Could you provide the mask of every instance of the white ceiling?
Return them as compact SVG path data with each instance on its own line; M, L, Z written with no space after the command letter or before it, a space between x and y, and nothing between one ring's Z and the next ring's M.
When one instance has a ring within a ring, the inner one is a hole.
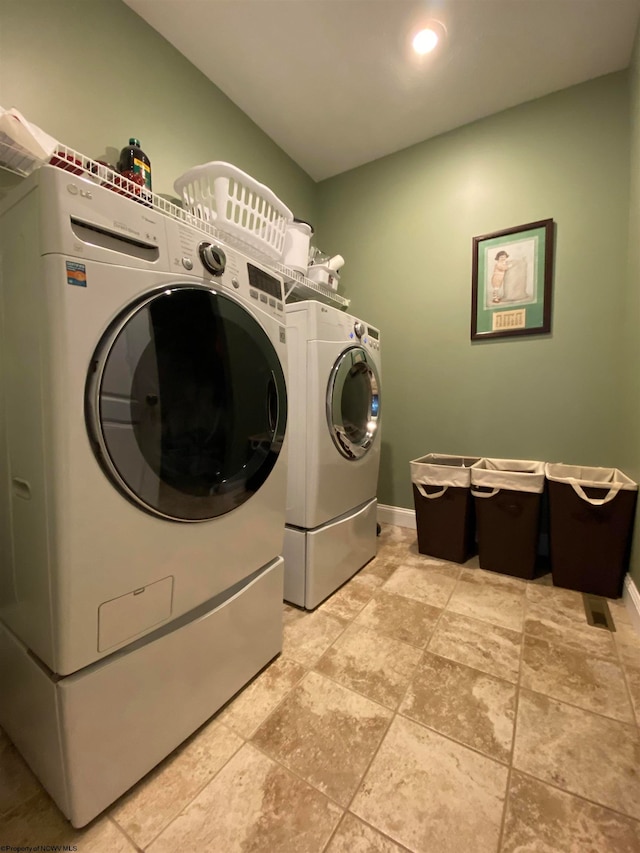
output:
M124 0L135 11L199 69L315 180L324 179L506 108L628 66L640 11L640 0ZM421 24L434 19L446 27L446 35L434 52L419 59L410 49L410 37Z

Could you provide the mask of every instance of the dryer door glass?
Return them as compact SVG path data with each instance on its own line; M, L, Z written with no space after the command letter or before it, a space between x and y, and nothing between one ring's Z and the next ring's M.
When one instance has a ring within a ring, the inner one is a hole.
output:
M207 287L181 284L146 296L116 319L96 349L87 382L86 407L87 422L95 452L106 473L125 496L149 512L176 521L201 521L219 516L245 503L264 484L276 462L283 443L287 412L285 380L280 360L266 332L238 302Z
M330 376L327 395L327 415L329 427L334 443L342 455L349 459L358 459L365 455L372 445L378 428L380 409L379 378L375 365L364 348L354 347L345 351L335 363Z

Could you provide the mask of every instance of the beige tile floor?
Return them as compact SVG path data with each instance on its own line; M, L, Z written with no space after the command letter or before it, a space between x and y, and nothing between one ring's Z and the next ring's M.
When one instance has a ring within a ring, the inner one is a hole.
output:
M0 845L27 846L65 844L96 853L199 851L236 853L396 853L406 851L449 853L640 853L640 639L622 602L610 602L616 633L587 625L580 594L552 587L549 575L531 583L479 570L475 559L462 566L419 555L413 530L384 527L376 559L312 614L284 606L284 652L219 713L127 794L83 831L73 831L0 731Z

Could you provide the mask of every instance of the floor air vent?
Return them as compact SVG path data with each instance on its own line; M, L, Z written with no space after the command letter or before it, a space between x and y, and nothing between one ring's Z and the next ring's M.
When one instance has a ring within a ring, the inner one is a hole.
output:
M609 610L608 604L606 599L602 597L588 594L583 594L583 601L588 624L614 632L616 631L615 626Z

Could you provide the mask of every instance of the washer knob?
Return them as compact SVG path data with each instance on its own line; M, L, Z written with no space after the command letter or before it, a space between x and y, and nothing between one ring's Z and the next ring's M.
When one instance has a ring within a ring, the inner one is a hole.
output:
M357 320L354 324L354 331L359 340L360 339L361 339L364 333L364 326L362 322Z
M212 244L203 242L198 247L200 257L205 268L215 276L220 276L224 272L226 264L226 257L224 251L219 247Z

